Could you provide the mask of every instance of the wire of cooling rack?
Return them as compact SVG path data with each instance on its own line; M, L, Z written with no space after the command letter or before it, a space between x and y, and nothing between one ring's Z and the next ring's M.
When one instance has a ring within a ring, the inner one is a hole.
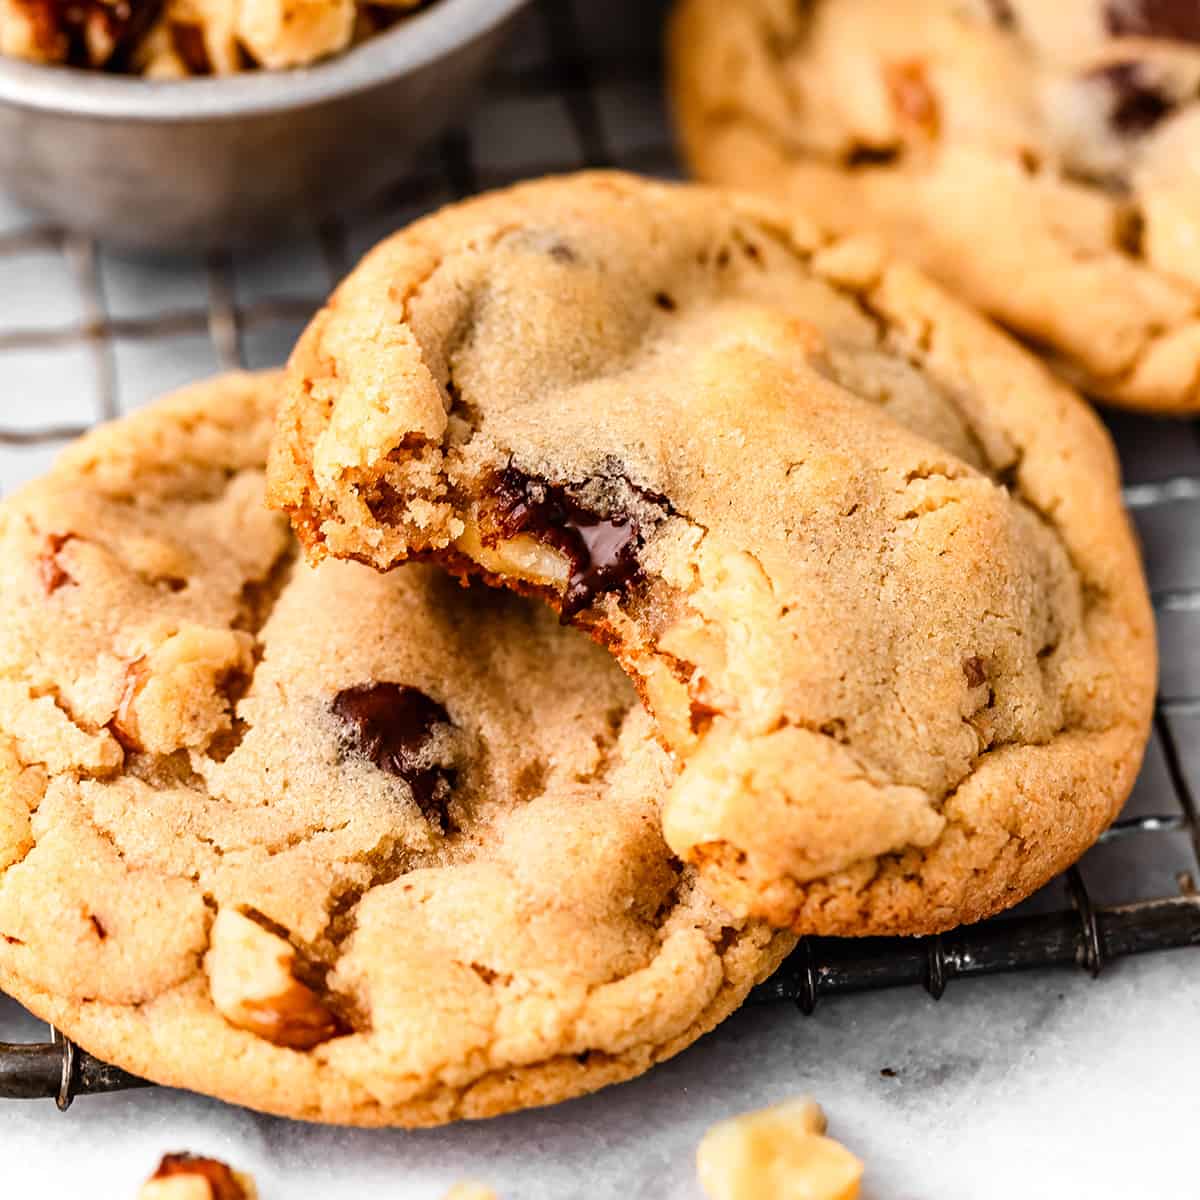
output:
M1079 966L1096 976L1106 963L1125 956L1188 946L1200 947L1200 897L1188 881L1182 895L1116 907L1092 908L1079 872L1074 867L1067 877L1074 907L1025 918L1000 918L933 937L914 939L804 939L777 973L751 995L749 1003L792 1002L805 1014L811 1014L822 997L905 986L921 986L937 1000L952 980L1054 966ZM64 1112L75 1097L151 1086L144 1081L93 1057L56 1032L51 1042L16 1045L0 1043L0 1099L53 1099Z
M1187 835L1192 864L1155 895L1122 905L1095 905L1078 866L1061 879L1062 904L1053 911L997 918L935 937L915 939L805 939L780 970L751 996L756 1003L787 1001L810 1014L822 998L879 988L920 986L937 999L953 981L1035 968L1072 965L1097 976L1112 960L1152 951L1200 945L1200 817L1172 722L1200 718L1200 696L1189 691L1159 696L1154 729L1169 789L1157 814L1126 817L1116 822L1100 841L1143 844L1171 835ZM489 86L492 99L558 98L566 115L576 152L573 160L524 161L511 167L478 162L471 138L461 130L448 135L378 202L375 213L422 208L526 177L582 165L623 167L657 173L674 167L668 139L616 148L600 111L599 90L657 84L657 52L588 55L578 25L585 0L538 0L531 33L549 51L540 61L498 70ZM0 266L13 254L60 253L78 290L82 321L61 326L0 330L0 352L51 353L83 345L90 357L95 421L120 414L116 344L207 333L221 368L245 366L244 335L261 327L303 321L320 305L321 296L284 296L239 303L233 256L215 253L205 261L206 301L200 306L136 317L112 315L106 301L94 242L58 229L40 226L0 236ZM53 1030L51 1041L0 1045L0 1099L54 1099L64 1111L76 1097L146 1086L146 1082L104 1063ZM1198 471L1125 488L1129 509L1150 514L1177 505L1195 506L1190 527L1200 529L1200 476ZM5 428L0 408L0 450L20 451L59 444L86 431L88 422ZM333 219L316 231L315 239L329 285L338 282L350 263L350 226ZM1154 596L1158 615L1200 613L1200 588L1170 587Z

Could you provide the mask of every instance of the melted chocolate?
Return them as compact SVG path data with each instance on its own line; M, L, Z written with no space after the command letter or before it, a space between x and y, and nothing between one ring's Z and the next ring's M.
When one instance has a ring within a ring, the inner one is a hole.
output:
M357 686L340 691L333 701L332 710L347 726L350 744L354 751L366 757L380 769L401 778L407 783L422 814L444 831L453 829L448 814L448 805L457 775L452 768L436 763L430 764L425 756L434 727L453 724L441 705L419 690L405 685L384 682Z
M509 468L501 474L495 488L497 505L492 515L495 526L494 540L526 534L560 552L571 563L571 573L562 605L562 616L565 621L590 605L599 595L622 590L640 573L636 555L643 542L642 532L635 517L625 513L603 514L585 506L568 489ZM640 495L661 503L660 498L641 491Z
M1193 0L1113 0L1105 8L1106 25L1112 34L1173 39L1200 43L1200 5Z
M1104 82L1111 88L1114 98L1109 120L1114 129L1123 134L1136 135L1144 133L1152 128L1170 112L1173 106L1171 99L1147 80L1145 71L1141 64L1134 62L1124 62L1098 69L1089 76Z
M972 656L965 659L962 664L962 670L968 687L973 689L982 685L988 680L987 665L980 656Z

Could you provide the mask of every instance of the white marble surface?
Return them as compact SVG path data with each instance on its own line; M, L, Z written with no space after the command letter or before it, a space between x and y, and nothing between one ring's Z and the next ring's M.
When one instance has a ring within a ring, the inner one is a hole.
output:
M0 1115L4 1196L129 1197L162 1150L181 1147L216 1154L255 1172L266 1200L435 1199L455 1181L471 1176L489 1182L510 1200L699 1200L692 1162L696 1142L708 1124L727 1114L804 1092L821 1098L833 1128L868 1163L864 1200L1011 1200L1014 1196L1133 1200L1200 1196L1196 1133L1200 1107L1200 966L1196 951L1178 951L1116 965L1096 983L1081 973L1052 971L954 985L937 1004L916 989L829 1000L809 1019L784 1004L744 1010L684 1055L631 1083L551 1109L433 1132L351 1131L291 1124L181 1093L151 1092L81 1100L63 1117L47 1103L10 1104Z
M432 1132L359 1132L291 1124L181 1093L160 1090L82 1099L64 1116L48 1102L0 1102L0 1196L129 1198L163 1152L183 1148L217 1155L256 1173L266 1200L427 1200L467 1176L491 1183L509 1200L683 1200L699 1197L691 1162L699 1134L716 1118L806 1091L821 1098L836 1132L868 1162L868 1200L1008 1200L1012 1197L1178 1198L1200 1197L1200 951L1192 949L1115 963L1096 982L1071 969L954 983L938 1004L917 989L825 1000L811 1019L784 1005L748 1008L678 1059L627 1085L550 1110ZM209 331L208 308L213 295L228 295L242 311L238 352L251 366L281 361L304 317L330 284L331 262L315 241L262 254L155 264L131 261L105 247L69 246L0 200L0 493L45 469L62 437L25 444L30 433L65 431L144 403L158 392L230 362L230 346ZM544 21L550 1L529 20L487 102L467 123L465 137L482 186L583 161L590 152L634 168L675 174L657 83L642 67L654 62L659 5L638 0L574 1L591 64L594 105L547 89L544 59L560 34ZM1170 700L1200 695L1200 606L1186 599L1200 593L1200 501L1182 500L1137 509L1165 649L1161 691ZM1178 871L1200 872L1188 837L1178 833L1136 836L1092 851L1082 867L1090 891L1104 904L1173 893ZM1128 478L1135 484L1200 473L1197 426L1112 417ZM381 235L450 195L439 156L431 151L405 186L347 229L345 252L354 257ZM1128 812L1178 816L1180 809L1157 738ZM1200 714L1176 709L1169 721L1191 789L1200 795ZM80 337L91 264L112 339L99 345ZM0 998L0 1040L40 1040L44 1030L11 1002ZM60 331L58 340L21 343L30 329ZM1036 903L1062 905L1061 883ZM171 329L161 336L151 326L165 317Z

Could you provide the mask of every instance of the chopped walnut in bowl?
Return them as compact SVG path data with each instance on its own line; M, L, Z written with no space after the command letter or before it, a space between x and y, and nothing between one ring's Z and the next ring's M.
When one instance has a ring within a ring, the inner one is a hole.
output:
M167 79L230 74L254 68L281 69L307 65L336 54L390 27L403 16L427 4L427 0L153 0L0 0L0 53L36 63L58 64Z
M412 159L466 109L527 0L0 0L0 189L58 225L127 249L177 252L276 243L366 204L403 176Z

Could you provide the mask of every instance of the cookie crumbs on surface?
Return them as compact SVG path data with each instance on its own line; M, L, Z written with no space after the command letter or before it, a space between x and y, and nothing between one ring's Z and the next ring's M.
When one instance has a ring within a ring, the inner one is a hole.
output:
M217 1160L184 1152L164 1155L154 1174L143 1186L137 1200L257 1200L258 1192L250 1176L233 1170L225 1164Z
M864 1165L841 1144L825 1135L827 1124L823 1111L812 1099L802 1098L738 1116L711 1127L697 1149L697 1168L701 1187L712 1200L857 1200Z

